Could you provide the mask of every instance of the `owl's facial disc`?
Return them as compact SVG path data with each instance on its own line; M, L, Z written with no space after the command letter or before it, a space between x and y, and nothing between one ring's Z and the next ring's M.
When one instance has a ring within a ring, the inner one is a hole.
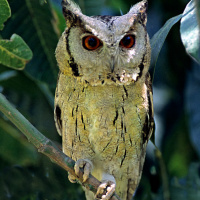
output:
M106 42L103 42L97 37L92 34L88 35L82 37L82 47L87 50L91 52L92 51L96 51L100 52L102 47L103 48L105 49L107 48L111 50L109 52L110 56L110 72L113 73L115 68L115 65L118 55L117 51L120 49L126 51L132 50L133 49L135 45L136 39L135 35L128 33L130 34L125 34L123 38L116 43L112 42L111 44L106 44ZM106 46L108 47L105 47Z
M96 25L97 23L96 29L92 29L92 31L83 28L77 27L73 27L68 31L67 42L68 46L67 47L71 57L69 64L72 70L75 77L80 77L82 81L86 81L93 85L101 84L102 80L104 83L123 84L129 84L138 80L139 77L141 77L144 71L144 66L140 63L144 63L146 52L145 46L148 41L147 36L142 25L135 25L127 31L122 31L121 28L114 26L114 29L111 30L106 26L102 28L102 23L99 25L97 20Z
M140 8L140 6L136 6L136 9L131 8L130 12L122 16L97 16L89 17L80 13L80 9L77 15L73 13L75 10L71 13L66 11L66 16L68 28L67 27L65 36L67 52L69 57L67 65L73 76L93 85L101 84L101 82L111 84L128 84L135 82L147 72L148 68L144 67L149 63L150 57L147 58L146 46L148 46L149 41L145 26L146 24L146 14Z

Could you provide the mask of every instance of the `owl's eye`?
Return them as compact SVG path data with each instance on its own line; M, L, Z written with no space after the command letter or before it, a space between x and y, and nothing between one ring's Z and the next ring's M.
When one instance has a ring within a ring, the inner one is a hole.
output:
M98 47L102 45L101 41L96 37L92 35L88 36L87 36L83 38L83 47L88 50L92 50L90 51L95 50L98 48Z
M135 44L135 36L133 35L128 35L124 36L124 38L120 41L120 45L125 48L132 48Z

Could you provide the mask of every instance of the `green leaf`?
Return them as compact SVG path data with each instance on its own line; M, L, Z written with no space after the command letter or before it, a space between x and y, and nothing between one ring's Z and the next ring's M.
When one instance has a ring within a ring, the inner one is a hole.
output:
M55 30L58 35L61 35L64 30L66 27L66 22L64 17L63 16L62 10L61 8L61 4L55 1L49 1L51 2L52 12L55 19L53 22L53 26Z
M7 0L0 0L0 29L1 31L4 27L4 23L11 15L11 11L8 3Z
M14 69L21 70L25 67L26 63L32 58L32 52L30 49L20 36L13 34L10 40L0 40L0 63L4 65Z
M150 41L151 45L151 69L149 70L154 70L159 54L167 36L170 30L173 26L175 24L181 19L182 15L182 14L179 15L169 19L160 30L156 33L154 35L151 39Z
M51 7L49 3L45 4L41 4L39 0L10 0L9 2L12 12L12 16L7 23L2 33L3 38L8 38L14 32L22 37L26 42L33 52L33 58L27 65L24 71L31 78L40 82L46 83L51 89L51 91L55 91L56 83L57 79L58 69L55 57L55 49L58 41L58 37L52 24L55 19L54 19L51 11Z
M197 10L195 6L195 2L192 0L187 5L184 11L183 16L181 20L181 26L180 28L181 38L184 45L187 53L194 59L198 62L200 63L200 33L197 16L197 11L200 12L200 10Z

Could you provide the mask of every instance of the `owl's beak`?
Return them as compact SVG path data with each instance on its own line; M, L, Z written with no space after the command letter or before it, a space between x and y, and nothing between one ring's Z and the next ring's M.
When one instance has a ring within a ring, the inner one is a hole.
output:
M111 56L111 61L110 65L111 73L113 73L115 65L114 56Z

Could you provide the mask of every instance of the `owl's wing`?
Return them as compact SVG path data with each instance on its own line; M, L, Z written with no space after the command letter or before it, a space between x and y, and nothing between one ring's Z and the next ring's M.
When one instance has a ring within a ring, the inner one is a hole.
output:
M152 89L151 78L149 73L147 73L145 83L147 87L147 94L148 104L148 108L146 112L146 117L144 125L143 123L142 136L142 143L140 159L140 169L139 174L137 178L137 183L135 182L136 178L137 177L131 177L128 181L128 187L127 196L127 200L131 200L138 184L141 176L144 162L145 159L146 149L147 144L151 136L154 131L154 127L155 127L154 123L154 119L153 100L153 96Z
M145 85L146 83L147 88L147 92L148 102L149 106L148 107L149 109L146 115L146 118L145 123L143 127L143 143L144 143L148 144L147 143L149 140L151 136L154 131L155 127L154 118L153 99L153 95L152 86L151 78L149 73L147 73L146 78Z
M55 105L54 114L54 118L57 130L60 136L62 136L62 124L61 109L58 103L59 98L59 94L58 87L56 88L55 97ZM60 75L60 73L59 73L57 82L58 82Z
M55 118L56 127L59 134L60 135L62 136L62 123L61 114L61 110L59 106L56 106L55 109L54 120Z

